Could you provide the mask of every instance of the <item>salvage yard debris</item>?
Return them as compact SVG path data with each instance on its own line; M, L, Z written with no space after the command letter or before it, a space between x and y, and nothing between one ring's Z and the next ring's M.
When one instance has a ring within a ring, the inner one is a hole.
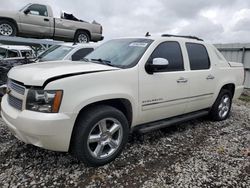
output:
M97 168L90 168L86 167L81 163L73 159L69 154L47 151L33 146L27 145L17 140L7 129L4 122L0 119L0 187L13 187L17 186L24 187L36 186L55 187L65 186L67 187L78 186L82 187L86 186L93 187L101 186L106 187L143 187L147 188L156 187L221 187L241 187L246 188L250 186L250 159L249 155L250 137L250 103L238 101L233 106L231 117L227 120L222 122L213 122L202 119L189 122L176 126L171 127L164 131L157 131L144 135L143 143L137 139L135 135L131 140L122 155L116 160L110 164ZM222 146L226 152L218 153L215 148L219 148Z

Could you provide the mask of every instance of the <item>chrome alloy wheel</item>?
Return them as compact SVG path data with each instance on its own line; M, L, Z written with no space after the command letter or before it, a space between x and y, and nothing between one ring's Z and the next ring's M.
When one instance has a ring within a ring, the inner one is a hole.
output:
M0 25L0 34L6 36L11 36L12 32L13 34L13 30L12 27L8 24L4 23Z
M91 130L87 140L88 148L92 156L98 159L102 159L110 157L119 147L122 141L123 137L123 128L120 122L117 120L113 118L107 118L100 120Z
M88 41L88 37L84 34L80 34L78 37L78 42L81 43L87 43Z
M220 118L224 118L226 117L230 110L231 101L229 96L228 95L224 95L221 99L221 101L218 108L219 112L219 116Z

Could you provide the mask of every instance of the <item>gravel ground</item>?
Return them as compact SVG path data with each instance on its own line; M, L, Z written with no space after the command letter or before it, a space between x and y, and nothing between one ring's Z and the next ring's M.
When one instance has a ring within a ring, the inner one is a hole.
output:
M163 131L157 131L143 136L131 136L130 141L121 156L112 163L98 168L90 168L79 162L66 153L52 152L22 143L12 136L5 126L5 123L0 119L0 187L86 187L150 187L250 187L250 103L238 101L233 106L231 117L227 120L222 122L212 122L205 119L194 120L177 126L173 126Z

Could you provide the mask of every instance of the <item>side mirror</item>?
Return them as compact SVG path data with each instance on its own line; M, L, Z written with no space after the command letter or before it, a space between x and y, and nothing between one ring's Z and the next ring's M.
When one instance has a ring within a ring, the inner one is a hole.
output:
M146 68L146 70L149 74L153 74L155 72L160 72L162 70L167 68L169 64L169 61L167 59L163 58L154 58L152 62L153 63L148 63L145 68Z
M25 16L26 15L30 13L30 9L26 9L24 12Z

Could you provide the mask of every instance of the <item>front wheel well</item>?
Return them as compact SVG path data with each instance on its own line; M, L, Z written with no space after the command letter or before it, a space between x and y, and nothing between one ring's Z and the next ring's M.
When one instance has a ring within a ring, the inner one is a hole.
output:
M79 115L83 114L90 108L94 108L93 107L101 105L106 105L111 106L121 111L126 117L130 126L131 126L132 122L132 106L129 100L121 98L116 98L118 99L112 99L100 101L93 103L90 104L81 109L79 113L78 114L76 121L81 116Z
M10 22L14 24L16 27L16 28L18 32L18 27L17 23L14 19L5 17L0 17L0 21L1 21L5 20Z
M106 105L111 106L119 110L124 114L128 121L129 126L131 127L133 115L132 106L129 100L122 98L118 98L114 99L111 99L95 102L88 105L82 108L79 112L75 121L74 126L72 131L70 144L69 151L71 151L72 141L72 140L74 136L77 122L80 120L81 116L83 116L89 109L97 107L98 109L98 106Z
M221 90L224 89L229 90L231 93L233 98L235 91L235 84L231 83L224 85L221 89Z

